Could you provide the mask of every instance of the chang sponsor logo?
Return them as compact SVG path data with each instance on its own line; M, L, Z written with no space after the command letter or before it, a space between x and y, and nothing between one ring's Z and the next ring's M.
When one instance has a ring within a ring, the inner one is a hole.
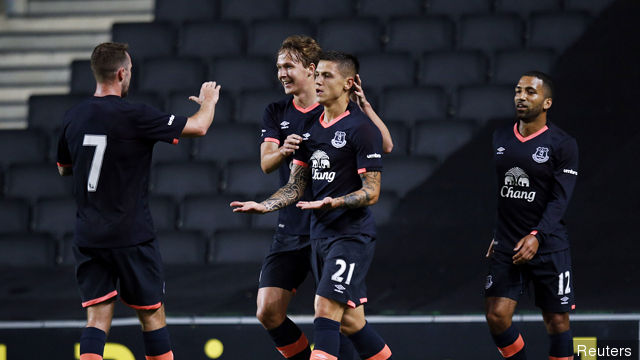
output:
M317 150L311 155L312 180L325 180L330 183L335 179L336 173L331 171L327 171L331 167L330 163L330 159L326 152L321 150Z
M527 174L519 167L514 167L505 173L504 185L500 190L500 195L504 198L519 199L523 199L529 202L533 202L537 192L527 190L530 186L530 180Z

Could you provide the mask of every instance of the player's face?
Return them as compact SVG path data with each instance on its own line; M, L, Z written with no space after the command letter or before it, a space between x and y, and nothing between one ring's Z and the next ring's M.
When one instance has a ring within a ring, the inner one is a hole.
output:
M342 75L336 62L321 60L318 65L315 75L316 92L319 103L324 104L330 103L346 93L347 93L353 84L353 77L346 77Z
M525 121L535 119L542 113L550 108L551 104L551 98L547 98L544 90L543 81L537 77L527 76L523 76L520 80L516 87L514 101L516 109L517 118Z
M278 79L283 86L283 88L286 94L291 94L296 95L303 91L307 86L311 86L313 77L314 67L313 63L309 68L305 68L303 64L292 56L290 52L286 51L279 53L276 65Z
M124 74L124 78L121 85L121 97L126 97L129 89L132 72L132 62L130 57L128 53L127 54L127 59L128 59L127 63L124 68L125 70Z

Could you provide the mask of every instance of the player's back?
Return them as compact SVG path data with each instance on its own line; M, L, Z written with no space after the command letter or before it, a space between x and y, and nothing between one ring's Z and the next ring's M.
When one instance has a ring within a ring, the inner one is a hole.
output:
M75 240L79 246L96 247L115 247L132 245L152 239L154 235L153 227L147 201L150 168L153 146L157 139L176 143L186 119L165 114L145 105L129 103L117 96L91 97L68 111L65 116L63 132L59 146L59 161L73 166L74 192L78 208Z

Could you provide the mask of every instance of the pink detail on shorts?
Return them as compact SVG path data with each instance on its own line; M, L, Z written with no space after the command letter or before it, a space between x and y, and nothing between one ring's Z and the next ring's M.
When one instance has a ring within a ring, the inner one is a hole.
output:
M117 290L115 290L101 297L84 302L82 304L83 307L88 307L105 301L117 295L118 294Z

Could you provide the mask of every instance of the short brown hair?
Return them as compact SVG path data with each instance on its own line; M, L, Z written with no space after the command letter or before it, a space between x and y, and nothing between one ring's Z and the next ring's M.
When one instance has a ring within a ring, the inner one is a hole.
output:
M293 59L300 62L305 68L313 64L317 66L322 49L315 39L305 35L293 35L288 37L283 41L278 53L279 54L286 51L291 55Z
M97 82L111 81L115 78L115 74L119 68L126 65L128 60L127 57L128 44L112 42L105 42L95 47L91 56L91 68Z

